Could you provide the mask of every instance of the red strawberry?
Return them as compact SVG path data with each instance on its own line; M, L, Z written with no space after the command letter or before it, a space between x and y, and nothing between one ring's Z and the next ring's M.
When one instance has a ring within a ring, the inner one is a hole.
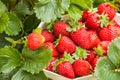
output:
M66 29L71 27L67 24L63 22L56 22L55 24L54 22L53 31L54 34L57 38L61 33L61 35L68 36L69 36L69 33Z
M86 22L87 19L89 15L93 14L87 10L84 10L82 16L82 22Z
M34 32L32 34L31 32L28 36L28 40L27 44L28 46L31 50L35 50L42 46L45 40L45 38L40 34L42 33Z
M120 24L116 21L114 19L114 26L120 28Z
M116 38L119 34L118 32L119 32L117 28L111 25L108 25L108 26L101 29L100 28L99 35L100 39L104 41L110 41Z
M83 28L79 29L75 30L77 31L71 32L70 36L73 41L79 46L85 49L91 49L96 46L97 46L97 45L100 41L99 37L98 37L96 32L92 30L87 31L85 28Z
M100 40L95 30L89 30L88 32L90 37L89 37L91 45L92 45L91 48L96 47L100 41Z
M58 73L63 76L69 78L73 79L75 76L72 66L72 64L71 63L67 61L62 61L64 62L59 63L57 67Z
M45 41L46 42L53 42L54 40L54 35L50 32L47 30L43 30L42 33L43 37L44 35Z
M102 54L107 55L108 45L109 47L110 41L102 41L97 45L100 45L105 52Z
M75 52L76 48L76 45L74 43L69 37L65 36L61 36L58 42L58 45L56 47L59 52L64 53L65 51L71 54L74 52Z
M89 62L86 62L88 61L77 59L79 60L76 60L73 64L73 69L76 75L79 76L85 76L89 74L90 74L90 66Z
M93 59L92 64L92 71L94 72L97 62L99 58L98 59L97 57Z
M45 69L51 71L53 71L53 68L56 63L56 62L58 59L57 58L53 58L53 60L51 60L49 64Z
M45 42L46 48L50 48L52 51L52 57L57 57L59 54L55 47L53 43L47 42L46 44Z
M100 20L97 14L98 13L93 13L95 14L91 14L90 17L89 15L86 21L85 26L90 29L96 29L100 28L100 21L98 20Z
M93 60L96 56L95 52L92 50L91 50L87 53L87 57L86 60L91 64Z
M85 49L87 49L91 48L91 42L90 44L89 34L85 28L80 28L82 29L76 29L76 31L70 33L70 36L73 41L79 46Z
M110 20L111 20L115 17L116 13L116 12L115 8L111 5L107 3L103 3L99 5L97 9L98 9L98 13L101 14L103 13L108 15L109 19Z

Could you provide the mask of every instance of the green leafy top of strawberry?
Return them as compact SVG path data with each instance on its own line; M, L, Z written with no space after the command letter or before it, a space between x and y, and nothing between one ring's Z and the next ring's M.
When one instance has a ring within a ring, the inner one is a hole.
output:
M104 51L101 45L98 45L98 46L94 48L94 50L96 53L97 54L100 56L102 56L105 51L105 49Z
M64 52L64 54L63 58L61 58L57 60L56 59L56 63L53 67L54 71L56 71L56 69L57 65L58 65L62 62L67 61L71 63L71 65L74 61L73 57L68 53L66 52Z
M87 50L84 49L79 47L76 47L76 50L74 54L73 55L74 58L77 59L85 59L87 56Z
M100 19L99 20L98 22L100 22L100 26L101 28L108 25L110 22L108 18L108 15L103 13L104 14L98 15Z
M41 28L37 28L35 29L31 32L36 32L41 33L42 31L42 29Z

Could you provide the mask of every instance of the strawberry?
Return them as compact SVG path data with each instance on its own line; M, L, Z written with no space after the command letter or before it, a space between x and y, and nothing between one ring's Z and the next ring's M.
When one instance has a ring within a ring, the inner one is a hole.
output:
M43 30L41 34L44 36L45 40L45 42L53 42L54 40L54 35L50 32L47 30Z
M86 60L91 64L93 60L96 56L96 54L94 50L90 50L87 54L87 56Z
M57 58L53 58L50 62L48 66L45 68L46 70L53 71L53 68L56 63L56 62L58 59Z
M100 41L100 40L95 30L88 30L89 36L91 37L89 37L91 45L92 45L91 48L96 47Z
M98 6L97 10L98 8L98 12L99 14L103 14L103 13L108 15L109 20L111 20L115 17L116 13L116 11L114 7L110 4L106 3L102 3Z
M73 79L75 76L72 66L72 64L71 63L67 61L64 61L60 63L57 65L57 70L59 74L65 77Z
M114 20L113 22L115 27L116 27L120 28L120 24L116 21Z
M97 45L100 45L104 51L104 53L102 54L107 55L108 45L109 47L110 41L102 41Z
M92 71L94 72L97 62L99 58L98 59L97 57L93 59L92 64Z
M63 22L55 22L53 26L53 32L56 37L58 37L60 34L65 36L69 36L69 31L68 33L67 28L69 28L71 27L67 24Z
M100 28L100 21L98 20L100 20L97 13L93 13L95 14L91 14L90 17L89 15L86 21L85 26L90 29L96 29Z
M79 28L81 29L76 29L76 31L71 32L70 35L71 39L79 46L85 49L87 49L91 48L91 42L90 44L89 34L85 28Z
M82 16L82 22L86 22L86 21L88 17L88 16L92 14L90 11L86 10L84 10Z
M100 41L99 37L98 37L96 32L93 30L88 30L88 31L84 28L80 28L82 29L78 29L75 31L70 33L70 36L73 41L79 46L85 49L91 49L97 45Z
M59 54L55 47L53 43L52 43L49 42L45 43L47 50L48 48L52 50L52 57L57 57Z
M74 52L75 52L76 48L76 45L74 43L69 37L65 36L61 36L58 42L58 45L56 47L59 52L64 53L65 51L71 54Z
M111 25L108 25L108 26L100 29L99 34L100 39L104 41L110 41L116 38L119 34L118 32L120 31L115 27Z
M28 35L28 39L27 43L28 47L32 50L35 50L42 46L45 40L45 38L40 34L42 33L34 32L32 33L31 33Z
M79 60L75 60L73 64L73 69L77 77L78 76L85 76L89 74L90 74L90 66L89 62L86 62L88 61L77 59Z

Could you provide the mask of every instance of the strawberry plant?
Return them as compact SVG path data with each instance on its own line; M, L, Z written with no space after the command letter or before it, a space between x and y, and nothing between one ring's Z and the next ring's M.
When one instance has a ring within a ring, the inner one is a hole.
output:
M96 27L95 28L87 27L81 28L78 26L83 26L89 16L96 12L90 12L90 8L95 8L100 4L104 2L108 2L111 4L115 5L116 8L119 13L120 9L120 1L118 0L88 0L87 2L84 0L0 0L0 7L1 5L0 12L0 80L48 80L43 71L48 66L50 66L50 71L56 71L51 69L55 67L54 66L55 62L52 63L51 60L58 59L62 57L68 58L63 63L68 64L72 66L68 59L73 60L71 56L78 51L78 55L85 56L87 52L83 50L83 48L86 50L91 51L91 49L94 53L92 58L98 58L98 57L97 53L92 49L97 46L99 46L96 44L99 44L101 39L105 40L104 39L101 32L105 32L104 29L100 32L101 25L96 28L100 28L95 31ZM114 24L117 28L113 31L113 27L109 29L110 28L104 27L108 29L109 34L110 32L115 32L114 34L109 36L113 36L109 41L113 40L116 37L120 34L119 31L120 25L113 21L115 23ZM92 21L94 22L98 22L99 20L99 25L101 22L95 15L96 21ZM57 40L60 34L61 36L59 40L58 39L58 44L55 44L55 39L57 43ZM89 12L86 12L84 18L83 15L85 9ZM71 78L75 78L74 72L73 75L69 77ZM114 13L110 19L111 20L115 15L115 11ZM99 10L97 14L102 14ZM88 73L84 74L86 75L90 73L88 68ZM95 59L94 65L95 66L96 65L96 61ZM107 11L104 13L106 14L109 12ZM88 59L83 58L83 60L87 60ZM79 46L81 48L76 48ZM90 30L90 29L94 29L95 30ZM99 9L103 11L101 8ZM97 32L99 32L99 36ZM86 64L88 64L89 60ZM62 73L60 72L60 74L64 74ZM49 63L51 62L52 64Z

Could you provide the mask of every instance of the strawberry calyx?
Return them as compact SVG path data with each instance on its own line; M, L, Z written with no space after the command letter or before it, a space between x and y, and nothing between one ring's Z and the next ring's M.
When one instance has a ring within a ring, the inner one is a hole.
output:
M56 63L53 67L53 70L56 71L57 70L57 66L61 63L65 61L67 61L71 63L71 65L74 61L73 57L68 53L65 51L64 54L63 58L58 59L57 58Z
M96 13L97 11L97 9L92 7L91 9L90 7L88 11L91 13Z
M84 49L79 47L76 47L76 50L74 54L73 55L74 58L77 59L85 59L87 56L87 50Z
M104 51L101 45L96 46L98 47L93 48L97 55L98 54L100 56L102 56L105 51L105 49Z
M79 24L79 23L75 21L76 22L72 22L69 24L73 27L67 28L68 33L69 32L73 32L76 31L76 30L81 28L85 28L85 24L83 23Z
M35 29L31 32L36 32L41 33L42 31L42 29L41 28L37 28Z
M98 23L100 23L100 27L103 28L103 27L108 25L110 22L107 14L102 13L101 15L97 14L97 15L99 18L99 19Z
M53 42L55 44L55 48L59 43L60 39L61 39L62 35L60 34L58 38Z

